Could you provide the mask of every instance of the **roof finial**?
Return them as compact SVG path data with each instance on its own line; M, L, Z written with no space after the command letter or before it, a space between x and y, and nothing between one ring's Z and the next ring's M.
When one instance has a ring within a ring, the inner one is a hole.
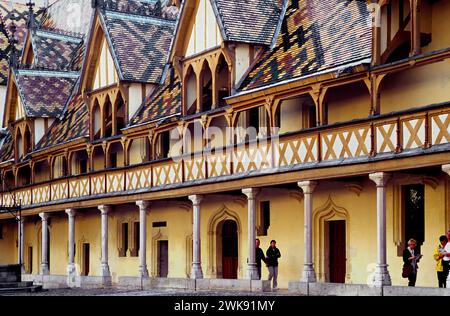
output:
M32 29L36 28L36 24L34 12L33 8L35 5L35 3L30 0L29 1L26 5L28 6L29 10L29 12L27 26L30 29Z
M104 1L102 0L91 0L91 7L94 9L98 8L102 8L104 3Z
M19 41L15 38L16 28L15 24L16 23L12 22L10 27L11 37L10 36L9 41L10 55L9 64L11 68L16 67L18 66L17 53L16 49L16 45L18 42Z

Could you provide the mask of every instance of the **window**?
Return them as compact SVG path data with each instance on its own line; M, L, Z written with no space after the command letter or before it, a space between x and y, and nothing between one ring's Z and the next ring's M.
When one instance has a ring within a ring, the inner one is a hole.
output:
M156 148L156 159L160 159L167 158L169 154L170 148L170 133L171 132L167 131L160 134L159 134L157 143Z
M270 201L263 201L261 202L260 203L260 223L258 231L258 235L261 236L267 236L268 234L268 230L270 226Z
M138 257L140 248L140 223L138 222L134 222L133 225L133 244L134 242L133 248L131 251L131 257Z
M425 239L425 213L424 206L425 196L424 192L425 192L423 184L416 184L412 185L408 185L403 187L404 216L404 240L405 246L410 238L417 240L417 249L420 253L420 246L424 243Z
M117 153L111 153L110 156L110 167L112 168L116 168L117 166Z
M152 227L156 228L159 227L167 227L167 222L153 222L152 225Z
M121 226L121 243L119 249L119 257L126 257L129 245L128 234L128 223L122 223Z
M87 173L87 160L84 159L79 161L79 173L82 174Z

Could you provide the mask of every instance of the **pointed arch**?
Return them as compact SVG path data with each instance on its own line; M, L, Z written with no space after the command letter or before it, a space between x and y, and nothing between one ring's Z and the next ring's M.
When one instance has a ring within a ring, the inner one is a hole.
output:
M243 252L242 249L242 223L238 214L230 209L224 204L213 214L208 221L208 235L207 246L208 252L207 275L212 278L218 278L222 277L222 263L220 259L222 250L219 241L220 241L221 227L225 221L230 220L236 222L237 226L238 244L238 279L243 271L241 264L240 257Z
M314 255L314 264L316 271L318 280L325 282L329 282L329 275L327 258L328 258L327 252L329 248L327 234L327 222L339 220L345 221L346 225L346 257L348 258L350 251L349 247L350 243L350 236L349 232L350 222L350 217L348 211L344 208L336 204L330 196L329 196L326 202L321 206L315 209L313 213L313 217L314 249L313 247ZM350 280L351 276L351 267L350 260L346 260L346 282Z

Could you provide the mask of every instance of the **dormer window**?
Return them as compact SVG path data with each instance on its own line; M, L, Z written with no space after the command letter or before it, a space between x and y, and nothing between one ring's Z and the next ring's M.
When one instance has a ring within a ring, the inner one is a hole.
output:
M25 127L18 127L16 131L16 159L19 160L26 156L26 155L32 151L32 137L30 129L28 125L23 126Z

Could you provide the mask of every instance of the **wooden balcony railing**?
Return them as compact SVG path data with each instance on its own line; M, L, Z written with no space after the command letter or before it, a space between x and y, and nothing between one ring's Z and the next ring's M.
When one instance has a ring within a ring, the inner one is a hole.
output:
M357 159L361 163L366 158L377 156L391 156L403 151L411 151L450 143L450 104L441 105L341 124L292 133L275 138L240 145L195 155L190 155L116 169L69 177L16 189L13 193L22 206L31 206L35 204L43 204L53 201L71 200L128 191L144 190L152 188L163 189L167 186L179 185L233 175L242 177L262 171L275 173L281 168L315 164L325 161L329 165L350 159ZM0 192L0 203L5 206L13 205L13 195L8 192Z

